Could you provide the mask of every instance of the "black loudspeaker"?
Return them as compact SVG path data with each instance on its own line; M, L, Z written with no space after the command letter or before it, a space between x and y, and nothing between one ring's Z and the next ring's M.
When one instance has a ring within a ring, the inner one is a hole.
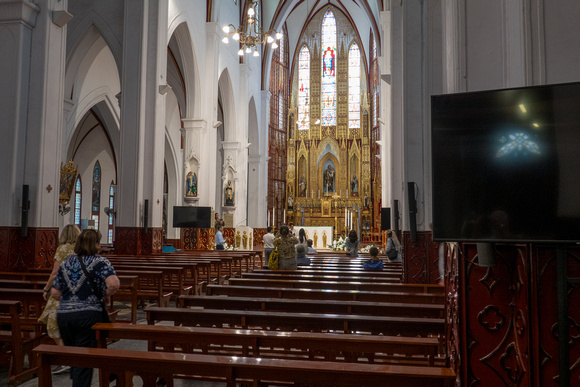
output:
M23 185L22 194L21 218L21 236L26 238L28 231L28 215L30 207L29 194L29 185Z
M391 228L391 209L389 208L381 208L381 231L387 230Z
M143 219L144 225L144 229L145 235L148 231L148 214L149 200L145 199L147 200L144 200Z
M393 215L394 227L394 231L398 236L400 231L399 226L400 215L399 210L399 200L394 200L393 205Z
M415 189L415 182L408 182L407 184L408 202L409 218L410 234L410 238L412 242L416 242L417 236L416 216L417 208Z
M478 262L479 266L484 267L492 267L496 266L495 248L493 243L476 243L477 248Z

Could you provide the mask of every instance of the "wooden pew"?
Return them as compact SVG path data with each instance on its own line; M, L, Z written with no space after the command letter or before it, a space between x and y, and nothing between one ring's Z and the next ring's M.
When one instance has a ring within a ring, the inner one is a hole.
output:
M174 294L171 292L164 292L162 287L163 283L163 271L127 270L121 269L116 271L118 275L122 275L137 276L139 283L139 287L137 293L137 297L139 302L145 301L156 302L158 306L168 306L170 298ZM121 289L115 294L114 298L120 300L125 300L131 296Z
M172 321L176 325L228 328L259 329L290 331L314 332L331 331L341 333L364 333L376 335L380 334L392 336L399 335L413 337L418 336L443 335L445 328L444 319L438 318L421 318L377 316L372 317L359 315L277 312L230 310L149 307L144 310L147 314L147 321L149 325L154 325L156 321Z
M337 368L337 363L331 362L272 359L207 355L166 353L121 350L97 348L61 347L50 345L40 345L34 351L38 354L39 370L39 387L52 387L51 365L68 365L78 367L91 367L100 369L100 380L108 380L107 375L114 372L119 378L117 385L121 387L131 385L134 374L141 376L145 385L152 383L161 375L169 385L173 385L173 379L177 376L196 376L202 379L220 380L230 387L240 382L251 382L255 385L270 381L318 386L382 386L395 385L402 387L425 385L436 387L441 386L451 387L455 379L455 373L449 368L347 363L342 363Z
M385 283L376 282L370 283L341 282L331 281L313 281L293 279L286 280L284 279L262 279L240 278L233 278L228 282L234 286L250 286L273 287L296 288L335 290L349 290L372 291L399 292L408 292L421 293L440 294L444 294L444 287L440 285L417 284Z
M395 271L376 271L354 270L346 270L318 269L314 269L308 266L299 266L297 270L281 270L259 269L255 270L252 274L266 274L270 273L272 274L276 273L285 274L311 274L322 275L345 276L352 276L352 275L364 277L391 277L396 276L401 279L403 272L399 270Z
M397 276L379 276L375 277L367 276L351 275L345 272L340 275L326 274L314 274L297 272L291 273L279 273L275 271L268 273L243 273L241 278L258 279L284 279L293 280L291 279L314 281L327 281L350 282L372 282L397 283L401 283L401 275Z
M0 302L0 361L4 364L8 365L8 380L11 385L16 385L29 378L35 374L37 369L36 357L32 355L32 349L43 342L47 339L46 333L42 330L40 325L31 318L23 316L20 300L6 300L2 299ZM28 358L28 367L25 367L25 359Z
M269 287L241 286L223 285L208 285L206 292L207 295L215 295L245 297L259 297L301 299L344 300L360 301L383 302L411 303L428 304L444 304L444 294L439 294L404 292L375 292L351 290L334 290L330 291L322 289L275 288Z
M208 309L251 310L274 311L306 313L345 314L350 314L376 316L444 318L445 314L444 305L432 304L415 304L380 302L346 301L326 300L305 300L274 298L232 297L198 296L179 296L178 301L178 307L201 307Z
M243 356L287 358L294 359L377 363L386 362L392 363L434 366L440 345L437 338L400 337L346 334L333 334L302 332L279 332L271 331L173 326L110 324L101 323L93 325L100 348L106 348L108 339L115 341L120 339L147 341L149 351L177 352Z

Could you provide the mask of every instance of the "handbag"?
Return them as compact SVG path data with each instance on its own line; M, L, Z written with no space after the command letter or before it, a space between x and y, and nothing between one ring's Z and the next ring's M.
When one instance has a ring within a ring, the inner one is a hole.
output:
M76 256L80 264L85 275L90 282L92 291L99 300L101 304L102 310L102 322L107 323L111 323L110 318L103 298L104 298L101 292L97 287L92 276L89 274L83 261L80 257Z
M277 270L279 267L279 254L278 250L279 240L275 240L275 247L270 256L268 264L268 268L272 270Z
M389 259L397 259L398 255L398 250L396 247L389 251L387 251L387 255ZM393 243L394 246L396 246L396 245L392 239L390 238Z

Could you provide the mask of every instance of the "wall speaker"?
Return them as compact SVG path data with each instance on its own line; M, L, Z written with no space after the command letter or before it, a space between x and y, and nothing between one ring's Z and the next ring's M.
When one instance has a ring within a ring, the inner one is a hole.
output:
M412 242L416 242L417 236L416 215L417 209L415 189L415 182L408 182L407 185L408 200L409 222L410 234L410 238Z
M400 231L399 224L400 217L399 208L399 200L394 200L393 205L393 215L394 227L394 231L398 236Z
M391 229L391 209L389 208L381 208L381 231Z
M21 217L21 236L26 237L28 233L28 216L30 207L29 194L29 185L23 185L22 194Z
M148 232L148 214L149 200L145 198L144 203L143 215L144 229L144 233L147 234Z
M482 267L492 267L496 266L497 261L496 261L494 245L491 243L477 243L478 264Z

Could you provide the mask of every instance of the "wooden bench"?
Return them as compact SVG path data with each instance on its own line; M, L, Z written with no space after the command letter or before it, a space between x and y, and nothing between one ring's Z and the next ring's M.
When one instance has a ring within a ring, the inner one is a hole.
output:
M350 282L373 282L396 283L401 283L401 275L385 276L376 277L366 276L350 275L346 272L340 275L324 274L315 274L295 272L290 274L286 273L278 273L275 271L268 273L243 273L241 278L258 279L287 279L291 280L293 279L313 281L327 281Z
M163 281L163 271L131 270L120 269L116 271L118 275L124 275L137 276L139 283L139 287L137 293L137 298L139 302L147 301L152 302L156 302L158 306L164 307L169 305L169 301L173 293L171 292L164 292L162 287ZM115 299L124 300L132 296L121 289L114 296Z
M426 304L444 304L444 294L439 294L404 292L376 292L352 290L334 290L330 291L322 289L277 288L269 287L245 286L221 285L208 285L206 289L206 295L213 295L231 296L246 297L259 297L301 299L342 300L382 302L411 303Z
M236 286L251 286L272 287L297 288L335 290L349 290L372 291L397 292L425 293L436 294L444 294L444 287L440 285L416 284L388 283L375 282L369 283L344 282L326 281L314 281L294 279L262 279L240 278L231 278L229 284Z
M372 363L379 362L434 366L441 345L437 338L400 337L347 334L333 334L302 332L285 332L194 327L149 325L105 324L100 323L93 325L100 348L106 348L108 340L136 340L147 341L149 351L177 352L260 357L269 357L297 359Z
M305 300L274 298L234 297L199 296L179 296L178 301L178 307L201 307L208 309L251 310L274 311L306 313L345 314L376 316L445 318L445 313L444 305L430 304L415 304L380 302L346 301L326 300Z
M189 294L192 292L193 286L184 284L185 269L181 266L144 265L118 264L114 264L115 270L128 270L151 271L163 271L163 280L162 291L166 293L173 293L172 297L176 299L178 295L185 294Z
M300 313L261 311L229 310L149 307L144 310L147 314L147 321L149 325L154 325L156 321L172 321L176 325L228 328L259 329L289 331L316 332L330 331L342 333L380 334L394 336L399 335L413 337L418 336L443 335L445 330L445 320L438 318L421 318L377 316L372 317L360 315Z
M8 380L11 385L16 385L29 378L36 373L37 368L36 357L32 355L32 349L43 342L47 339L46 333L40 329L42 327L35 320L22 315L22 310L20 301L14 300L0 300L0 346L2 349L0 352L0 360L8 369ZM25 367L25 359L28 358L28 367Z
M239 382L252 382L256 386L269 381L317 386L379 386L396 385L400 387L427 385L435 387L440 386L452 387L456 374L449 368L348 363L341 363L340 367L332 362L252 358L209 355L165 353L94 348L62 347L51 345L40 345L34 351L38 354L39 372L39 387L52 387L51 365L63 365L98 368L101 386L108 385L108 374L113 373L118 376L117 387L132 386L133 375L140 375L146 385L155 385L156 378L162 376L171 387L174 377L196 377L200 379L211 379L225 381L228 387L233 387Z

